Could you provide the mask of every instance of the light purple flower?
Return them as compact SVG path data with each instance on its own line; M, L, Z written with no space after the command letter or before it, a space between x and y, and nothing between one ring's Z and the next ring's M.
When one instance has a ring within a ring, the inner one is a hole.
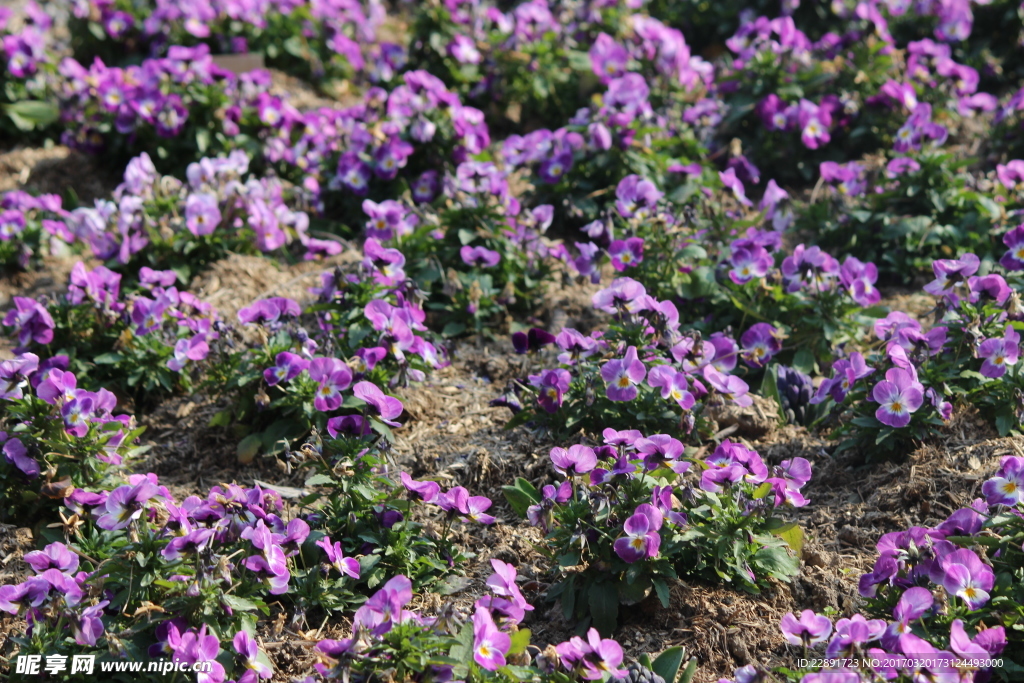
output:
M652 529L652 523L648 516L641 513L636 513L626 520L623 527L624 535L616 540L613 547L617 555L626 562L631 564L641 560L658 556L661 539L657 531Z
M832 624L827 616L817 614L811 610L804 610L799 619L792 613L788 613L782 618L780 626L784 637L791 644L801 646L808 646L823 642L827 639L832 632Z
M706 365L702 370L704 377L712 388L741 407L746 407L753 404L753 400L749 395L749 386L740 378L733 375L727 375L720 372L711 365Z
M911 415L923 405L924 396L923 387L909 371L899 368L892 368L886 372L886 379L878 383L872 391L872 399L880 405L875 414L876 418L882 423L895 428L902 428L910 423Z
M755 368L764 367L782 348L779 332L775 327L767 323L755 323L740 337L740 345L743 350L742 357L745 362Z
M601 368L601 375L607 385L606 394L609 399L615 401L630 401L636 398L638 392L636 385L642 381L646 375L646 369L643 363L638 359L636 347L630 345L622 359L613 359L604 364Z
M1024 457L1012 456L1005 456L1001 460L999 468L993 477L984 482L982 490L989 504L1014 506L1024 500Z
M949 593L963 599L970 610L976 610L989 601L989 594L994 584L995 577L991 568L984 564L975 552L965 547L947 554L940 560L941 584Z
M53 319L44 306L34 299L23 297L13 297L15 308L9 311L3 320L4 326L13 327L17 336L19 347L27 347L30 342L38 344L48 344L54 339L54 329L55 325Z
M296 354L286 351L278 354L275 358L275 366L268 368L264 371L264 378L268 386L274 386L280 383L290 381L296 377L309 367L310 361Z
M668 365L660 365L651 369L648 374L647 381L649 386L660 389L662 398L675 400L683 410L689 410L695 403L695 398L689 390L689 385L685 374Z
M259 650L255 640L246 630L239 630L233 638L233 647L236 653L241 656L242 665L246 670L238 680L238 683L253 683L259 679L265 679L272 678L273 672L270 667L258 659Z
M17 438L12 438L5 443L3 447L3 452L5 459L13 465L30 479L38 477L40 473L40 468L39 464L35 459L28 455L28 451L21 440Z
M980 265L980 259L972 253L963 254L960 259L938 259L933 262L933 271L936 279L924 286L925 291L936 296L942 296L952 294L954 287L976 273Z
M353 389L353 394L367 404L367 414L377 417L383 422L391 426L401 426L396 420L402 414L404 407L399 399L385 395L373 382L361 381L356 384Z
M1008 251L1000 260L1000 264L1008 270L1013 271L1017 271L1024 270L1024 223L1003 235L1003 244L1008 247Z
M505 658L511 646L511 639L509 635L499 631L489 611L478 607L473 617L474 641L474 661L488 671L496 671L507 664Z
M281 297L275 297L260 300L249 306L241 309L238 313L239 320L244 323L275 323L283 316L289 316L296 317L300 315L301 309L298 303L293 300Z
M343 402L342 392L350 387L352 380L352 373L348 366L339 359L328 357L319 357L312 360L309 366L309 373L311 378L319 383L314 400L314 407L318 410L327 412L337 409Z
M772 257L763 246L751 244L739 247L734 245L731 249L730 263L732 267L729 272L730 279L737 284L744 284L755 278L761 278L767 275L774 264Z
M723 172L719 172L719 177L724 186L732 191L737 200L744 206L751 206L752 202L746 196L744 186L742 182L737 176L734 168L729 168Z
M630 267L637 265L643 261L644 240L639 237L631 237L624 240L614 240L609 247L608 251L613 267L618 271L622 271Z
M79 556L72 552L62 543L50 543L41 551L32 551L24 555L24 561L31 566L36 574L40 574L51 568L56 569L65 574L72 575L76 572L79 566Z
M467 245L460 248L460 256L465 264L472 266L487 268L494 267L500 262L501 258L500 254L496 251L490 250L484 247L472 247Z
M325 552L328 558L328 562L343 575L347 575L353 579L360 579L360 567L359 563L355 558L349 557L345 557L342 544L338 542L332 544L331 539L327 536L317 541L316 545L322 548Z
M185 209L186 226L193 235L198 237L212 234L219 225L221 220L221 213L216 195L208 193L192 193L187 197Z
M597 464L597 457L594 449L583 445L577 444L572 446L567 450L560 447L553 447L550 452L550 457L556 471L563 476L581 475L593 470Z
M1019 348L1020 336L1009 323L1005 328L1003 337L987 339L980 344L977 351L978 357L985 359L979 372L986 377L993 378L1001 377L1006 373L1007 367L1015 365L1019 356Z

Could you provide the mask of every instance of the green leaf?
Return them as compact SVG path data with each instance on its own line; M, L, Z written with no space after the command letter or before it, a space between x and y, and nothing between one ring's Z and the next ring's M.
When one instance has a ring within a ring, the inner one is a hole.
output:
M616 584L611 582L592 583L589 592L589 606L593 625L603 637L610 637L616 628L618 615L619 599L619 594Z
M517 478L514 485L501 487L509 504L517 515L522 518L526 518L527 510L531 505L540 501L540 494L530 482L522 478Z
M460 228L457 232L457 235L461 244L464 246L471 244L476 238L476 233L470 230L464 228Z
M530 643L531 633L530 629L520 629L511 635L511 644L508 653L509 655L513 655L525 652Z
M335 484L337 482L331 477L323 473L318 473L311 476L304 482L304 486L310 487L311 486L331 484Z
M452 575L448 577L435 588L436 592L441 595L453 595L464 591L472 584L472 580L466 577Z
M679 677L677 683L690 683L694 677L697 669L698 661L696 657L691 657L686 667Z
M243 464L248 464L252 462L259 451L263 441L260 434L250 434L243 439L238 445L236 449L237 457L238 461Z
M244 598L230 594L225 594L222 598L223 603L234 610L241 611L252 611L258 609L258 607L256 603Z
M761 388L761 395L774 400L777 406L777 413L780 425L784 425L787 420L785 413L782 407L783 403L777 384L778 365L773 363L765 372Z
M813 354L806 349L801 349L793 356L792 367L805 374L811 375L815 374L815 359Z
M781 580L787 581L798 573L799 565L797 558L790 554L784 546L761 548L752 559L770 575Z
M43 128L50 125L59 119L59 109L53 103L31 100L25 100L5 105L4 110L11 120L20 130L29 131L39 128Z
M115 352L110 352L106 353L100 354L93 358L93 363L100 365L112 365L120 362L124 360L124 356Z
M660 654L651 664L651 670L656 674L660 676L667 682L675 681L677 675L685 654L685 649L680 646L675 646L667 649Z
M666 609L670 607L670 592L667 583L661 577L653 577L652 582L656 593L662 605Z
M454 337L463 333L467 328L464 323L452 321L447 323L442 330L442 335L446 337Z
M752 497L755 501L763 498L770 493L772 489L772 485L767 482L762 484L753 492Z
M771 533L779 537L796 553L799 558L802 554L802 548L804 540L804 533L801 527L795 522L789 522L771 530Z
M228 410L219 411L211 418L208 424L209 427L226 427L230 424L232 417L232 412L229 408Z
M473 649L474 633L472 622L467 621L462 626L456 639L456 643L449 649L449 656L461 662L469 663L472 656Z

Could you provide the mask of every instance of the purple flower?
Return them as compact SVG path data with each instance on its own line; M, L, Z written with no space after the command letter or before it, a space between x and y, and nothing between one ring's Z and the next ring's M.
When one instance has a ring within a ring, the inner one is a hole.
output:
M911 622L920 618L929 611L934 603L934 597L929 589L918 586L907 589L900 598L893 612L894 621L889 624L881 640L883 646L890 649L896 646L901 635L911 632Z
M505 656L511 647L511 639L509 635L498 630L489 611L481 608L477 608L473 617L474 645L474 661L488 671L496 671L506 664Z
M249 306L241 309L238 313L239 320L244 323L275 323L283 316L299 317L301 310L299 304L293 300L281 297L276 297L260 300Z
M422 500L427 503L434 503L440 491L440 486L437 482L431 481L419 481L413 480L409 474L401 471L400 478L403 485L409 493L410 499L417 499Z
M517 354L525 354L531 351L536 351L548 345L556 342L556 336L541 328L533 327L527 332L517 332L512 334L512 342L514 349Z
M872 400L880 404L875 414L876 418L882 423L895 428L902 428L909 424L911 414L920 408L923 403L924 397L923 387L911 372L900 368L892 368L886 372L886 379L878 383L872 391Z
M467 36L461 34L457 34L447 48L448 53L460 63L465 64L478 64L483 58L472 39Z
M1024 270L1024 223L1003 235L1003 244L1008 247L1008 251L1000 260L1000 264L1008 270L1013 271L1017 271Z
M614 240L609 247L608 251L613 267L618 271L622 271L629 267L637 265L643 261L644 240L639 237L632 237L625 240Z
M526 601L516 582L517 572L514 566L497 559L491 559L491 565L495 572L487 579L486 584L496 595L503 597L510 598L511 602L522 610L531 611L535 608Z
M732 191L737 200L744 206L751 206L752 202L747 197L745 193L745 189L742 181L737 177L735 168L729 168L723 172L719 172L719 177L724 186Z
M1009 323L1004 330L1004 336L1000 338L990 338L981 343L977 350L978 357L985 359L980 369L980 373L986 377L993 378L1000 378L1005 374L1008 366L1016 365L1019 355L1019 348L1020 336Z
M620 181L616 189L616 209L623 218L632 218L645 219L650 216L658 201L663 195L651 181L634 174L628 176Z
M630 401L636 398L638 391L635 385L642 381L646 375L646 369L642 362L638 359L636 347L630 345L622 359L613 359L604 364L601 368L601 375L607 385L606 394L609 399L615 401Z
M593 71L604 84L615 78L621 77L626 71L629 58L628 50L603 31L597 37L589 52Z
M100 528L110 530L124 529L134 520L139 519L142 515L145 503L159 494L159 488L147 480L135 485L125 485L117 488L108 495L104 507L104 513L98 517L96 523Z
M363 630L369 630L373 635L378 636L390 631L393 625L404 621L404 617L408 614L403 608L412 598L412 585L410 579L402 574L391 579L366 602L358 609L353 617L353 631L356 635Z
M275 366L268 368L264 371L264 379L269 386L274 386L280 383L292 380L309 367L310 361L296 354L286 351L278 354L275 358Z
M104 627L101 618L109 601L100 601L100 602L83 610L80 614L70 614L72 632L77 644L82 645L95 646L97 641L104 632Z
M327 555L329 563L342 574L357 580L360 578L360 566L358 561L351 557L345 557L342 544L338 542L332 544L331 539L327 536L317 541L316 545L322 548Z
M373 382L361 381L356 384L353 389L353 394L366 403L366 413L378 417L382 422L391 426L400 426L400 422L394 421L402 414L404 407L399 399L385 395Z
M623 277L615 279L610 286L595 293L592 298L592 302L595 308L610 313L617 313L620 306L629 311L636 302L646 296L646 291L642 284L628 277Z
M781 630L785 639L791 644L796 645L808 646L823 642L827 639L832 632L832 623L826 616L817 614L811 610L804 610L799 619L792 613L787 613L781 620Z
M753 404L753 399L748 395L749 387L742 379L733 375L727 375L720 372L710 364L703 367L703 375L712 388L741 407L746 407Z
M652 527L651 520L645 515L641 513L634 513L624 524L624 535L617 539L614 544L614 550L619 557L626 562L631 564L643 559L657 557L661 540L659 534Z
M837 260L816 246L808 248L801 244L794 249L791 256L784 258L781 269L788 292L796 292L806 285L812 285L815 291L827 291L831 289L833 278L841 271Z
M206 671L205 666L201 669L197 668L197 683L222 683L225 679L225 671L223 666L215 660L220 651L219 640L216 635L206 635L207 627L205 623L198 632L190 630L182 634L172 657L173 661L193 666L201 662L210 664L210 670Z
M852 656L866 643L877 639L883 634L886 628L886 622L882 619L869 620L861 614L856 614L851 618L844 618L837 621L835 625L835 634L830 641L826 649L826 656L831 657Z
M559 182L568 171L572 168L574 159L571 148L565 147L559 147L551 156L542 162L538 170L538 175L543 182L550 184L555 184Z
M501 260L500 254L496 251L490 250L484 247L471 247L467 245L460 248L460 255L464 263L470 266L488 268L496 266Z
M848 256L840 269L840 282L847 290L854 301L859 305L867 307L872 306L880 301L882 295L874 286L878 276L877 267L872 263L863 263L854 257Z
M998 274L991 274L986 276L975 276L968 278L968 287L970 291L969 300L972 303L977 303L981 301L984 296L991 299L998 305L1002 306L1011 295L1011 290L1003 277Z
M484 496L469 496L468 492L464 487L456 486L447 492L439 495L434 503L448 512L455 511L474 521L484 524L491 524L496 521L494 517L483 513L493 505L491 500Z
M221 220L221 214L217 197L209 193L194 193L189 195L186 201L185 211L186 225L191 233L198 237L212 234L219 225Z
M1001 505L1014 506L1024 500L1024 457L1012 456L1004 456L1001 461L999 468L993 477L984 482L982 491L991 505Z
M962 548L946 555L940 560L941 584L950 594L961 598L972 611L978 609L989 601L989 591L993 588L995 577L993 571L970 549Z
M599 632L594 628L589 628L586 642L579 636L572 637L569 641L558 644L555 649L565 668L578 670L582 680L602 680L607 673L613 678L623 678L627 676L626 670L618 668L622 664L623 653L620 645L614 639L601 639Z
M18 340L19 347L27 347L30 342L38 344L48 344L54 339L54 322L51 316L44 306L34 299L23 297L13 297L15 308L9 311L3 320L4 325L15 329Z
M764 367L782 348L779 332L775 327L767 323L755 323L740 337L740 343L743 350L742 357L745 362L755 368Z
M959 259L938 259L933 262L933 271L936 279L923 287L925 291L936 296L942 296L951 294L958 283L964 282L977 271L980 265L980 259L972 253L966 253Z
M597 466L597 456L593 449L583 445L577 444L572 446L567 450L560 447L551 448L550 456L556 471L563 476L580 475L589 472Z
M343 402L342 391L348 389L352 381L352 373L348 366L341 360L330 357L319 357L312 360L309 366L309 374L314 381L319 382L314 400L314 407L318 410L326 412L339 408Z
M648 385L654 388L660 388L662 398L675 400L683 410L689 410L695 403L695 398L689 390L689 385L685 374L668 365L660 365L651 369L647 378Z
M950 649L961 657L975 659L987 659L998 656L1007 645L1004 626L990 627L978 633L974 639L969 638L965 630L961 619L956 619L951 623L950 642Z
M72 575L76 572L79 566L79 556L72 552L62 543L50 543L41 551L32 551L24 555L24 561L32 567L36 574L40 574L51 568L56 569L65 574Z
M7 462L11 463L31 480L38 477L40 473L40 468L38 463L35 459L28 455L27 449L19 438L12 438L5 443L3 447L3 453Z
M744 246L738 246L734 244L731 248L730 264L732 267L729 272L730 279L737 284L744 284L755 278L760 278L766 275L774 264L772 257L764 247L752 244Z
M242 630L237 632L233 639L233 646L236 653L241 656L242 665L246 670L238 680L238 683L253 683L259 679L272 678L273 672L270 667L258 659L259 650L256 641L247 631Z
M181 339L176 342L174 349L173 357L168 360L166 364L168 368L175 372L180 372L187 365L188 361L197 361L205 359L209 352L209 346L207 342L205 333L199 333L188 339Z

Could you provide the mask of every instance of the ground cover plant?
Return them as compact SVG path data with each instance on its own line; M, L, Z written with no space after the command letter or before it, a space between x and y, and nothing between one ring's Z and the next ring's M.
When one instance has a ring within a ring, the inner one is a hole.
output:
M269 681L644 683L1018 680L1024 670L1020 602L1024 392L1020 371L1024 258L1022 9L1009 1L708 2L432 0L424 3L77 0L0 9L0 607L0 665L11 680L86 680L72 663L90 661L107 680L138 680L110 665L158 660L207 669L174 673L208 683ZM74 175L47 176L45 163L14 173L13 159L60 150L120 180L83 204ZM242 68L225 56L249 54L267 68Z

